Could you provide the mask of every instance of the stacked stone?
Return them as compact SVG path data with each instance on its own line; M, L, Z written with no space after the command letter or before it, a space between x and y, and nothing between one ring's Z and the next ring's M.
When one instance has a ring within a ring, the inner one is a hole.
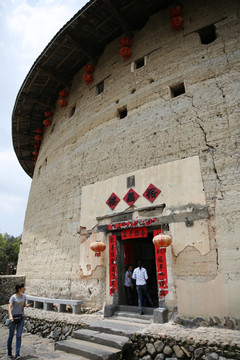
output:
M187 359L198 360L202 359L209 360L224 360L229 359L233 360L240 359L240 346L234 345L224 342L197 341L193 339L177 339L167 336L154 336L150 335L146 336L139 334L132 340L135 348L133 360L168 360Z
M53 322L47 321L43 319L36 319L28 317L25 317L25 323L24 327L25 331L34 334L38 334L45 338L49 338L55 340L53 341L65 340L72 337L74 331L83 327L79 324L71 324L64 322ZM3 311L5 312L0 313L0 322L5 324L8 317L7 311Z

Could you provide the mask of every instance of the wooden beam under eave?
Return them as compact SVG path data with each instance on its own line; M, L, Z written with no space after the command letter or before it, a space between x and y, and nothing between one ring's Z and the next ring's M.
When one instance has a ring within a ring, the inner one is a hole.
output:
M39 66L36 67L43 73L49 77L50 77L56 80L59 84L64 84L62 85L68 86L66 85L70 82L62 76L61 77L56 74L53 72L46 71L43 67L39 65Z
M49 107L50 105L50 103L46 103L38 99L34 98L31 97L26 94L22 96L26 97L25 98L25 99L27 98L28 103L29 101L35 103L37 103L45 107Z
M93 64L96 64L97 61L95 55L90 51L92 50L87 49L80 44L79 43L76 39L69 35L66 35L66 39L67 39L74 44L79 51L83 54L90 59Z
M117 20L118 20L119 24L123 31L128 37L132 38L132 33L129 26L122 15L121 14L120 10L118 9L116 5L112 5L114 4L109 0L104 0L104 2L107 7L111 9L111 11L114 15Z

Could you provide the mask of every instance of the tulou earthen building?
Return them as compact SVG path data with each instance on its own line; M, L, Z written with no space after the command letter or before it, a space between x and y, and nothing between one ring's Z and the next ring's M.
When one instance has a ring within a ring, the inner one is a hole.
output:
M240 56L240 3L236 0L183 0L177 3L167 0L91 0L59 31L32 66L18 94L13 112L12 127L14 149L21 165L32 181L26 213L18 264L17 273L25 275L28 294L56 298L81 299L84 306L99 310L108 305L121 305L126 303L123 284L126 267L141 260L149 275L148 286L156 308L164 298L169 311L177 307L179 316L208 318L212 316L239 318L240 306L239 182ZM161 233L171 236L172 241L169 247L155 247L152 238Z

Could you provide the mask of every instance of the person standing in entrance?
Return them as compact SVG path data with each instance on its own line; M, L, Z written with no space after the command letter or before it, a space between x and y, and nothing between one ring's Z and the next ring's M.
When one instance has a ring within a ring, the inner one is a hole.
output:
M7 342L8 358L12 358L12 342L15 330L15 328L17 329L16 334L16 354L15 359L20 359L20 355L21 339L24 323L24 306L29 307L31 304L26 305L26 295L24 294L25 288L24 284L23 283L15 285L16 292L10 297L8 310L9 318L9 334Z
M125 273L125 277L124 286L125 290L126 298L127 305L132 305L133 303L133 286L132 282L133 266L131 265L129 265L127 271Z
M134 269L132 279L136 280L136 288L138 296L138 303L139 307L140 315L143 315L144 314L142 310L143 296L144 295L145 295L152 307L153 305L153 303L150 295L147 288L147 284L146 282L148 278L147 272L145 268L143 267L142 266L142 261L139 261L138 263L138 267Z

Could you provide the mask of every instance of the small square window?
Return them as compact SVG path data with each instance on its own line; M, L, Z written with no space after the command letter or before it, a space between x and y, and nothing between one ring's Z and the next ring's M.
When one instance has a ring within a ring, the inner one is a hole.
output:
M185 93L185 88L184 83L181 83L177 84L173 86L170 87L171 94L171 98L173 98Z
M216 39L217 35L216 37L215 27L214 24L212 24L210 25L198 30L197 33L199 34L201 41L202 44L208 44L212 42Z
M71 109L69 115L69 117L72 117L74 114L76 109L76 105L74 105Z
M104 89L104 81L102 81L96 85L96 96L101 95L99 94L103 93Z
M138 69L144 66L145 64L145 58L143 57L135 61L135 69Z
M135 186L135 176L133 175L128 177L127 178L127 188L130 188Z
M124 108L118 109L118 115L120 119L122 119L126 117L127 115L127 107L122 107Z

